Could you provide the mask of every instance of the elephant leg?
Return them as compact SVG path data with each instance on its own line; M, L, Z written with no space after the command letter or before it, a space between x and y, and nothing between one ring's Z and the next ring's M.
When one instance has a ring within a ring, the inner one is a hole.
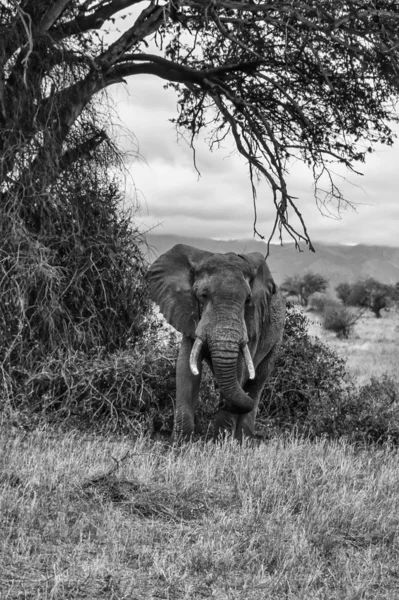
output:
M214 438L216 439L228 431L230 431L234 434L236 430L238 415L230 412L223 409L220 409L217 414L215 419L214 432Z
M202 361L200 356L198 362L199 375L193 375L189 365L189 360L192 347L194 340L188 337L184 336L182 340L177 361L176 374L176 401L174 427L174 437L178 439L189 440L194 431L194 415L199 392L202 368Z
M257 367L255 380L248 380L244 387L244 391L254 400L254 407L252 411L242 415L238 415L235 433L235 438L242 441L243 436L253 437L255 432L255 422L258 408L261 396L266 383L272 371L279 347L276 344L272 349Z

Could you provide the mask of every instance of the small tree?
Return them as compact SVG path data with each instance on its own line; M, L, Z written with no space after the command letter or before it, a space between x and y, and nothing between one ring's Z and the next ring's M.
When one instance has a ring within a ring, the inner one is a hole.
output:
M335 288L335 290L339 299L341 300L344 305L348 305L349 298L352 292L352 285L346 282L345 282L338 284Z
M355 282L348 300L348 304L352 306L357 306L370 309L374 313L377 318L381 318L381 310L388 308L391 304L394 297L394 287L387 284L384 284L373 278L365 279L367 280Z
M352 330L354 325L362 315L361 311L343 305L337 302L333 303L331 302L326 306L323 317L323 325L325 330L336 332L337 337L347 339Z
M297 275L286 278L280 288L289 295L293 296L297 296L302 306L306 307L308 305L309 297L316 292L325 292L328 286L328 281L326 278L319 274L311 272L307 272L302 276Z

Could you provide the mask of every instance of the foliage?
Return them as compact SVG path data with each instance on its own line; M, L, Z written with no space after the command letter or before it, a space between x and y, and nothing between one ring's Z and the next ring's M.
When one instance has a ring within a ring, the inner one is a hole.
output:
M325 292L328 286L328 281L326 278L319 274L311 272L307 272L303 275L295 275L286 277L281 286L282 291L288 295L297 296L304 307L308 306L309 297L316 292Z
M341 397L344 393L348 379L344 360L339 357L317 338L312 339L307 332L308 321L303 312L288 304L283 340L280 354L276 362L272 377L263 394L263 401L259 413L260 423L264 417L269 427L287 430L295 429L302 432L306 426L309 410L315 399L329 395Z
M138 369L140 362L135 346L144 334L149 303L145 281L146 263L143 254L143 237L131 221L131 211L123 210L118 183L99 160L87 163L78 161L73 172L61 175L45 196L33 201L29 219L24 222L11 205L0 206L0 334L2 341L0 349L0 403L29 411L51 412L62 407L62 415L104 413L104 403L112 413L115 389L120 384L114 382L122 371L125 380L129 354L136 354ZM112 391L109 398L103 391L105 378L109 378Z
M144 333L135 344L108 353L104 348L94 349L90 352L65 350L47 357L29 371L21 371L24 375L21 381L10 380L7 388L3 389L3 399L11 411L15 411L25 427L30 428L43 420L84 429L108 432L171 431L173 420L173 405L175 393L175 367L178 346L175 334L170 332L155 316L147 316Z
M381 283L381 282L372 278L367 278L369 279L358 281L353 286L348 301L349 305L362 307L370 309L374 313L377 318L381 318L381 310L390 307L395 293L393 286Z
M179 343L176 334L158 318L148 316L146 332L133 347L111 353L101 352L65 354L51 357L23 380L23 385L1 389L0 394L7 403L13 422L26 429L34 428L44 420L91 431L135 433L170 435L172 431L175 391L175 369ZM359 388L349 379L344 361L317 338L311 338L307 332L307 320L303 313L289 305L282 347L269 383L265 389L258 412L257 434L264 439L284 432L312 438L346 439L352 442L399 444L399 383L385 375L380 379L372 378L370 383ZM209 370L205 369L196 416L196 434L204 438L212 437L211 422L218 408L219 393L215 388L214 379Z
M285 229L293 238L311 242L294 197L289 193L286 178L290 162L299 160L312 167L318 201L343 200L329 167L332 160L353 168L356 162L362 163L377 141L392 145L394 136L390 123L398 120L393 108L398 95L398 68L399 48L397 41L399 6L390 0L352 2L348 0L306 0L300 3L273 3L215 0L212 4L182 0L155 3L133 0L68 0L55 3L49 0L3 0L0 10L0 157L0 203L13 205L27 228L28 214L40 215L41 197L46 194L61 172L70 169L78 156L87 156L110 138L100 117L105 112L92 102L100 92L132 75L145 74L160 77L176 89L179 98L176 125L189 133L192 143L203 129L207 129L210 146L218 145L230 133L249 166L254 198L257 175L262 176L270 186L277 217L272 231ZM291 213L299 219L303 230L298 233L289 222ZM134 16L125 12L131 7L138 10ZM105 33L111 30L119 32L108 39ZM156 44L156 52L148 52L149 44Z
M308 301L308 310L318 313L323 313L325 309L328 305L334 301L330 296L322 292L316 292L311 294Z
M354 325L358 321L362 314L362 312L336 302L330 302L325 308L323 315L323 325L326 330L335 332L337 336L347 339L352 330Z
M367 443L382 444L387 443L399 446L399 382L384 375L380 378L372 377L368 383L358 388L349 388L347 393L341 396L333 395L321 401L315 403L309 416L308 428L316 436L324 435L332 439L344 438L353 443Z
M282 348L269 384L265 389L258 415L257 426L262 436L270 436L276 432L289 431L312 438L324 436L333 439L345 438L353 442L372 443L390 443L399 444L399 382L385 375L380 379L372 378L370 383L357 388L346 371L345 361L318 339L310 337L307 331L307 319L301 312L289 306L285 328Z
M347 305L352 291L352 286L350 283L346 282L342 282L336 286L335 290L337 294L337 297L341 300L344 305Z
M144 277L146 265L141 249L142 237L131 221L131 212L121 210L121 195L115 182L109 181L94 164L82 164L75 171L76 179L72 174L59 180L41 207L39 223L28 230L12 210L0 209L0 276L3 283L0 294L2 348L0 355L3 365L24 368L26 359L31 363L48 354L66 350L87 352L98 346L111 350L122 347L129 340L140 334L143 318L148 306Z

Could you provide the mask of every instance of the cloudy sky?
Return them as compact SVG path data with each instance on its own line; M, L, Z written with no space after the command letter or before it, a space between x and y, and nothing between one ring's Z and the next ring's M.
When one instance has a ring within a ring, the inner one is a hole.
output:
M231 239L252 238L254 213L252 199L245 160L234 151L233 144L226 143L224 148L210 152L204 142L198 142L196 161L201 177L194 169L192 151L184 140L178 141L174 127L168 120L176 116L176 96L172 90L164 90L162 80L149 76L137 76L129 79L128 85L113 90L116 110L126 130L119 141L132 150L135 145L125 132L134 132L142 160L132 160L127 186L128 195L133 198L132 187L134 181L140 203L140 210L137 217L144 229L155 228L152 233ZM340 216L332 209L334 217L323 216L317 207L313 196L312 179L306 169L299 163L292 166L289 179L290 193L299 198L298 206L304 217L311 239L328 243L354 244L359 243L399 246L399 139L393 148L380 148L362 167L365 176L361 177L341 171L347 178L341 180L340 186L349 200L356 205L356 210L344 210ZM257 229L268 238L275 218L270 193L266 185L259 188Z

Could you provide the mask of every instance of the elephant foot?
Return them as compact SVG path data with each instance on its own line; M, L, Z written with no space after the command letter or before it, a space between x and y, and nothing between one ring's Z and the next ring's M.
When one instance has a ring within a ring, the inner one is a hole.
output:
M250 413L246 415L237 415L221 409L216 416L214 432L214 438L217 439L221 436L225 436L229 431L233 435L235 439L241 443L244 437L253 438L254 436L254 418Z
M214 440L226 437L228 433L232 434L235 438L236 427L238 418L238 415L232 413L221 409L216 416L214 430Z

